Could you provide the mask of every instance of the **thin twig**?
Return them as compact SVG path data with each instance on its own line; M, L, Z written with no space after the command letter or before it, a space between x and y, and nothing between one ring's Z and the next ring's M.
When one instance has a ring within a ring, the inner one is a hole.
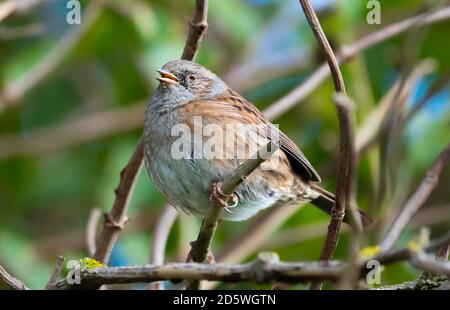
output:
M335 206L333 207L331 219L326 240L324 244L320 258L322 261L326 260L330 260L333 256L338 241L340 229L345 213L346 202L349 199L348 194L351 192L352 182L349 178L349 174L350 166L354 165L354 151L349 149L351 143L348 139L353 135L349 125L348 113L343 105L337 103L340 132L340 147L338 167ZM319 45L325 54L332 77L335 88L338 95L346 96L345 84L336 58L309 0L300 0L301 5L312 30ZM310 289L321 289L321 283L319 282L313 282Z
M189 23L190 26L188 35L181 59L191 60L194 59L198 50L204 35L208 27L207 19L208 7L208 0L197 0L195 3L195 7L191 21Z
M108 263L112 249L121 231L126 223L128 222L127 211L133 190L140 170L142 166L143 150L143 139L141 139L129 162L120 174L120 181L118 186L115 190L115 200L111 212L105 214L105 219L102 230L98 239L94 258L99 261L104 263Z
M348 210L350 215L350 222L352 229L350 251L349 268L342 279L341 288L354 289L358 281L358 267L360 247L362 232L362 221L358 211L356 196L356 174L358 158L355 145L355 129L356 125L353 111L354 103L349 97L337 94L334 99L338 111L340 134L341 132L341 153L345 152L349 154L340 156L340 161L346 160L347 168L345 184L345 210Z
M178 214L176 210L170 205L166 205L162 213L159 217L153 233L152 241L151 246L151 254L150 263L154 265L162 265L164 262L164 258L166 246L170 231L176 219ZM149 285L149 289L155 290L159 290L163 289L162 282L153 282Z
M112 249L118 237L120 231L127 219L126 213L131 196L140 170L142 166L144 155L144 139L141 137L131 159L122 171L120 181L116 191L115 201L111 211L105 221L102 232L100 235L96 252L94 256L99 261L107 263L109 259ZM191 26L202 23L206 23L207 7L207 0L197 0L192 19ZM183 53L182 59L192 60L192 58L183 58L186 57L195 57L195 51L199 46L197 42L188 38L186 44L188 44L190 52ZM207 27L201 27L197 30L203 29L201 33L190 31L188 36L194 35L197 40L201 40ZM199 16L203 17L202 21L197 20ZM202 9L202 12L197 12L196 9Z
M322 49L325 54L331 73L336 91L345 95L346 93L345 86L338 62L325 34L315 13L309 0L299 0L307 19L319 45Z
M29 290L29 288L20 280L16 278L11 275L0 265L0 280L5 283L8 287L14 290Z
M55 268L48 282L45 287L45 289L53 289L58 281L58 279L62 269L64 261L64 257L60 256L57 256L57 258Z
M255 156L253 156L238 166L232 174L223 181L221 188L222 193L226 196L231 196L239 184L250 174L261 165L264 161L268 159L278 150L279 146L271 141L259 149ZM222 207L216 203L212 203L207 214L204 218L196 241L192 242L191 249L192 260L195 262L203 262L205 261L210 250L212 240L222 213ZM196 290L200 288L200 281L188 281L186 288L190 290Z
M439 155L431 167L427 172L424 178L408 200L400 212L395 218L392 223L382 242L380 244L380 248L384 251L391 249L400 235L411 219L424 203L437 185L439 180L439 177L444 167L450 160L450 142L443 151Z
M415 25L416 27L429 25L450 18L450 5L438 10L421 14L404 20L385 27L375 32L363 37L355 42L343 46L337 56L337 60L340 65L348 62L362 51L379 43L385 41L406 31ZM326 63L323 63L312 75L288 94L277 101L273 104L265 111L264 116L274 119L281 115L301 101L315 90L327 77L331 73Z
M86 244L88 252L90 256L93 256L96 250L97 236L97 231L98 223L101 217L101 212L99 208L93 208L90 213L88 220L88 222L86 228Z

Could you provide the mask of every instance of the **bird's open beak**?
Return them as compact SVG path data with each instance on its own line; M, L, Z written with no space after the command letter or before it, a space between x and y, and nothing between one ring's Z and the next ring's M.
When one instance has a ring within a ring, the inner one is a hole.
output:
M177 84L179 83L179 79L174 75L171 73L167 71L161 70L157 70L157 71L161 76L162 77L157 77L156 79L166 84Z

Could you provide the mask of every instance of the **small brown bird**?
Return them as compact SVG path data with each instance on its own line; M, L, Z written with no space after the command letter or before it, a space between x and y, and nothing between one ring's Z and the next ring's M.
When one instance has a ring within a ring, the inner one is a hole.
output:
M254 105L232 90L216 75L199 64L184 60L177 60L165 64L159 72L161 77L156 78L161 82L149 104L146 112L144 129L146 166L153 181L168 200L171 205L188 213L203 215L207 212L213 184L225 179L243 162L269 141L276 140L281 147L239 185L226 207L228 212L222 212L222 219L233 221L246 220L262 210L281 203L304 204L311 202L329 214L334 204L334 195L319 187L320 177L298 147L283 133L275 126L265 119L262 114ZM360 210L364 224L370 223L370 218Z

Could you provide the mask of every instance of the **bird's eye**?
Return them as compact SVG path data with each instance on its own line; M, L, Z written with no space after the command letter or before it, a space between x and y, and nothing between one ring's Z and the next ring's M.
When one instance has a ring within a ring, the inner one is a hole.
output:
M196 80L196 78L194 74L190 74L189 76L188 74L188 78L191 82L192 81Z

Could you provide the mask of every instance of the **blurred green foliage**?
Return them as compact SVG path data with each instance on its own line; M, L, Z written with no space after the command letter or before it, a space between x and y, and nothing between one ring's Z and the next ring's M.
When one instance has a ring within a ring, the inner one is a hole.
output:
M19 100L19 104L0 113L0 148L15 147L5 137L19 137L24 140L34 139L33 133L38 129L64 124L78 118L95 113L130 106L148 100L156 86L155 71L167 62L180 57L187 33L187 23L192 11L194 1L110 0L56 67ZM48 279L58 253L69 259L87 256L85 241L85 229L90 210L97 206L105 211L111 208L120 172L132 154L141 133L141 126L137 124L136 129L37 154L26 154L0 160L0 263L30 287L42 288ZM271 78L249 88L239 84L234 87L262 110L307 78L323 59L297 1L228 0L210 2L209 29L196 60L225 78L235 76L239 69L251 65L246 81L266 75ZM415 40L412 67L424 58L433 58L437 63L437 70L419 82L405 109L410 109L431 82L450 69L450 43L448 39L449 22L442 22L389 40L367 50L342 69L350 94L356 101L357 120L360 125L400 75L408 40ZM449 91L448 86L422 110L396 141L390 163L389 206L397 210L439 152L450 141L450 124ZM86 25L92 2L82 1L82 25L68 25L65 20L67 11L64 0L50 0L26 14L12 17L1 23L1 29L12 29L37 24L45 28L41 34L15 38L0 38L0 90L29 76L37 64L41 65L62 42ZM299 145L322 176L325 186L333 191L338 143L338 128L335 108L331 101L334 85L328 80L305 100L275 121ZM430 5L439 5L439 1L382 1L382 24L373 26L366 24L366 0L351 1L315 1L324 30L335 47L340 46L384 26L424 11ZM147 264L153 227L165 202L143 170L139 178L130 208L131 221L122 234L113 255L112 265ZM316 222L322 233L306 240L264 249L277 251L283 260L316 260L321 252L328 216L307 205L277 230L278 234ZM364 209L382 207L374 204L378 177L378 146L362 156L358 174L358 203ZM167 261L184 260L188 241L195 239L200 221L183 215L176 223L170 235L167 251ZM404 262L387 267L382 277L383 284L391 284L416 278L419 273ZM244 231L248 223L222 223L213 244L216 250ZM437 190L427 207L448 209L450 200L448 190ZM430 223L434 237L449 228L450 217L447 211L446 216ZM348 234L343 234L335 257L342 259L347 256ZM408 228L399 243L405 244L418 228ZM438 187L444 189L450 187L450 174L445 173ZM248 282L227 287L242 288L261 287ZM271 75L277 66L284 68L282 74ZM375 242L381 235L377 230L369 242ZM294 62L296 70L291 69L288 62Z

